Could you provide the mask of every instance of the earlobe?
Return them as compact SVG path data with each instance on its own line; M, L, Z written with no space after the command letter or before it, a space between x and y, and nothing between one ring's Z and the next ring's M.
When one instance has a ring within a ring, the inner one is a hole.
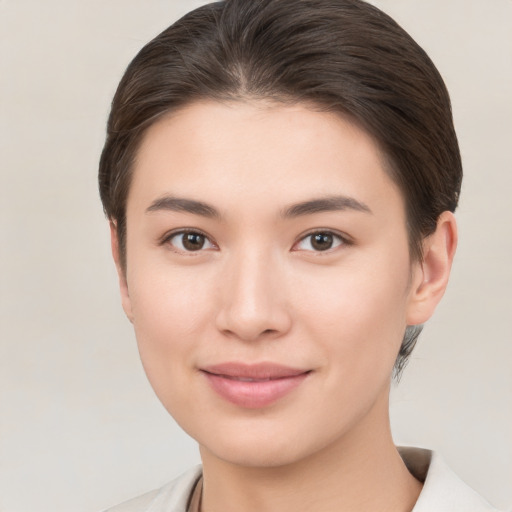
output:
M133 324L133 319L132 310L127 281L126 272L121 262L121 258L119 246L119 242L116 224L112 220L110 224L111 246L112 254L116 267L118 275L119 284L122 306L127 317Z
M443 296L446 289L457 244L457 227L454 215L450 211L445 211L440 215L435 232L424 240L423 249L423 260L417 264L417 268L413 280L407 318L407 325L415 325L424 323L431 317L437 305Z

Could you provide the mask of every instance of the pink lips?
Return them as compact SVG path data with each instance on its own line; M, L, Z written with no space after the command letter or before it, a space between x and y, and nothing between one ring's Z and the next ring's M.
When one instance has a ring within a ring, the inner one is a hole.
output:
M230 362L201 368L202 372L206 377L210 385L221 397L238 406L248 408L261 408L269 405L283 397L299 386L311 371L292 368L272 363L262 363L251 365Z

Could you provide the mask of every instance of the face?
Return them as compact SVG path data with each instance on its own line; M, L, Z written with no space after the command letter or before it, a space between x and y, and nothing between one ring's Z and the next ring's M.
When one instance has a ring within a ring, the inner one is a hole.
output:
M345 442L359 432L385 429L390 375L407 325L414 315L413 293L420 266L410 262L403 197L386 173L377 146L365 132L336 114L315 111L304 105L286 106L257 102L195 103L157 122L148 131L139 151L127 204L127 270L122 279L123 306L134 326L142 361L151 384L165 407L183 428L200 443L203 452L232 463L257 466L290 464Z

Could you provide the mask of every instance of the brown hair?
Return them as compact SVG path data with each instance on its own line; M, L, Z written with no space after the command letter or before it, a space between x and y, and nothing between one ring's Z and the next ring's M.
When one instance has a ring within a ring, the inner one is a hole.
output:
M440 214L457 206L462 176L461 160L453 124L449 96L441 76L428 56L400 26L379 9L361 0L226 0L205 5L187 14L147 44L128 66L114 97L107 128L107 139L100 159L99 174L100 194L107 217L116 223L120 246L122 265L126 265L126 227L125 212L134 159L145 130L163 115L200 99L231 100L252 98L288 102L306 102L324 110L338 112L354 120L376 140L387 160L387 170L402 192L406 205L411 257L421 259L421 240L434 231ZM396 365L398 372L403 367L421 329L412 326L407 331Z

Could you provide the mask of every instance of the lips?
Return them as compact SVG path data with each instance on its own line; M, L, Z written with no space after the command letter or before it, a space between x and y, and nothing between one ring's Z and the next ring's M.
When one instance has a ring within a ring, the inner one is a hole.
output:
M262 363L250 365L241 363L231 362L200 368L212 389L225 400L240 407L254 409L269 406L293 391L307 378L311 371L302 369L293 368L273 363Z

